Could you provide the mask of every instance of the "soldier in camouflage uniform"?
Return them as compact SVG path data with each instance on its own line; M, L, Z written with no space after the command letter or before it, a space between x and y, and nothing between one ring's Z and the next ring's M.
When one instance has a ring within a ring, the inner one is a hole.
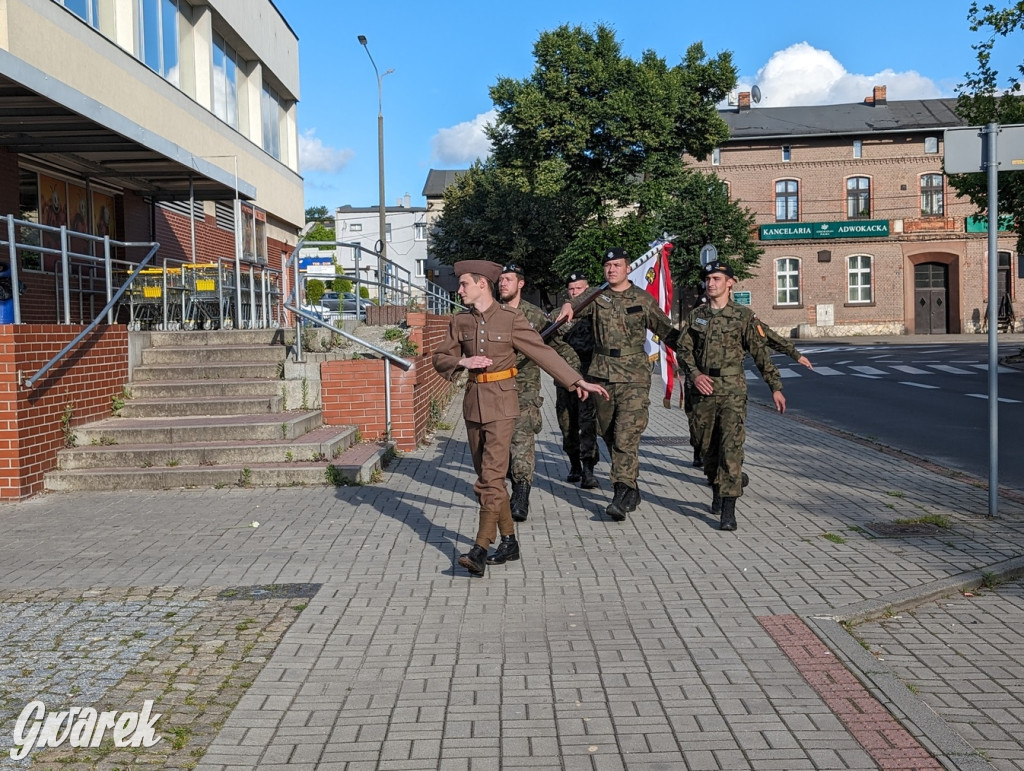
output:
M592 320L595 347L589 376L609 391L610 399L596 406L597 428L609 449L614 497L606 512L616 521L624 520L627 513L635 510L641 499L637 481L639 469L639 442L649 419L651 368L644 346L648 329L658 336L665 345L675 348L679 333L651 295L633 285L629 278L629 259L623 248L613 248L603 257L603 270L608 287L595 301L579 312L579 318ZM558 316L573 319L572 305L566 302Z
M579 483L583 489L593 489L600 486L594 474L594 468L599 458L596 428L596 413L593 399L581 403L575 393L557 386L556 391L556 415L562 435L562 447L570 462L570 472L566 481ZM591 319L585 318L565 323L555 333L568 345L574 358L570 355L563 354L569 364L584 375L588 373L593 354L594 342ZM590 288L585 274L573 272L567 278L566 285L569 299L573 300L585 293Z
M691 380L686 376L683 387L684 401L684 411L688 420L691 447L693 448L693 460L692 465L697 468L703 467L703 460L696 437L693 406L698 394ZM786 355L807 368L813 370L813 366L810 360L798 350L790 340L781 336L765 324L763 328L766 336L765 342L770 349ZM701 304L706 303L707 299L703 294L700 300ZM755 320L759 320L755 314Z
M693 424L706 475L713 488L712 514L721 517L720 530L737 530L735 504L743 489L743 450L747 401L747 392L743 361L746 353L750 353L763 378L772 390L773 400L778 411L784 413L786 404L779 372L772 362L764 328L750 309L730 301L729 292L735 283L733 269L725 262L715 261L702 267L708 302L690 311L678 350L678 361L697 392L693 408Z
M524 356L520 356L516 365L519 371L515 378L518 394L520 414L515 423L510 450L510 474L512 482L512 491L510 502L512 518L518 522L526 521L529 513L529 500L535 468L535 437L542 429L541 407L544 399L540 394L540 369L537 364ZM515 263L504 265L498 284L499 299L504 305L521 310L533 328L539 332L549 324L549 318L542 309L522 299L521 293L525 283L523 269Z

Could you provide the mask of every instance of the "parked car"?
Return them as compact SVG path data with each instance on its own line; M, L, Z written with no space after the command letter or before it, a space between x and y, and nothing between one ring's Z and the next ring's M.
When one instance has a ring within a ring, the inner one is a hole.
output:
M351 292L344 292L340 293L332 291L324 292L320 304L334 311L341 312L346 315L351 314L361 319L365 317L367 307L374 304L368 299L358 298Z

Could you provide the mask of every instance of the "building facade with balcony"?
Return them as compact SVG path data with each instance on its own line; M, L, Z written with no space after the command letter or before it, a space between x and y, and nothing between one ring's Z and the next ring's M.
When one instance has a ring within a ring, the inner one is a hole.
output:
M18 220L126 241L159 241L155 265L166 259L196 262L236 260L278 270L305 219L302 183L299 173L295 106L299 96L298 38L270 0L13 0L0 4L0 209ZM60 254L21 252L17 268L26 289L20 305L21 322L87 322L85 317L62 318L53 298ZM41 241L57 240L55 233L43 231Z
M973 217L976 208L949 186L943 171L943 129L964 125L954 111L955 99L887 101L885 86L877 86L862 103L805 107L762 108L750 105L750 94L740 94L738 106L720 112L730 129L730 137L704 161L685 159L695 168L716 173L728 185L731 198L754 212L759 241L764 253L752 277L737 283L734 291L737 301L749 303L771 327L782 333L808 337L868 334L934 334L979 332L986 328L988 301L987 228ZM1022 322L1014 311L1024 280L1014 234L1004 233L999 237L998 273L1001 328L1020 330Z

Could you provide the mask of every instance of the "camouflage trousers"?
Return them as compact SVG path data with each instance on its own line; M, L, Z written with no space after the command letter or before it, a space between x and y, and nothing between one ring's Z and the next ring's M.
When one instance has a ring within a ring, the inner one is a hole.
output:
M698 447L696 439L696 429L694 421L694 403L700 395L698 390L688 378L684 378L683 387L683 392L684 398L683 405L684 413L687 418L691 446L695 451Z
M609 478L612 483L621 482L636 489L639 470L639 446L642 435L648 424L650 399L650 382L630 383L611 383L599 381L608 391L610 398L606 400L590 396L595 402L597 430L606 443L611 459L611 470Z
M535 469L535 437L542 429L541 406L544 400L538 393L520 392L519 399L520 416L516 419L511 441L509 470L513 481L532 483Z
M570 457L579 457L584 464L594 465L598 462L599 456L597 445L596 410L595 405L599 398L592 395L585 401L581 401L574 391L570 391L556 386L556 412L558 423L562 436L562 450Z
M742 482L742 466L744 458L745 422L748 395L744 394L709 396L698 395L694 401L693 424L695 438L704 463L703 469L710 483L718 486L722 497L740 497L743 491Z

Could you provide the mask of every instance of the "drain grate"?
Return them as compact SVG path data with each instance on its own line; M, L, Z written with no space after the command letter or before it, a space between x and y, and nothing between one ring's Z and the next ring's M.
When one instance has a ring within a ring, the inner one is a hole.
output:
M645 444L660 446L690 446L690 436L666 436L664 437L643 437L641 441Z
M882 538L905 537L921 537L940 536L949 532L948 528L942 528L930 523L909 523L873 522L861 527L875 537Z
M259 600L283 598L289 599L296 598L303 598L308 599L314 597L323 584L316 583L296 583L294 584L277 584L229 587L218 593L215 599L222 600Z

